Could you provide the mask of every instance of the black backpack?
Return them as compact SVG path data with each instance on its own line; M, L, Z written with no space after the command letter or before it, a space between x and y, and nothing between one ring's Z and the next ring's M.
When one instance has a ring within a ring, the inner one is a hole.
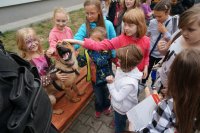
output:
M42 87L40 82L39 75L36 68L34 67L28 62L24 60L15 54L6 52L3 48L3 44L0 44L0 63L1 61L0 70L0 133L56 133L57 131L51 123L52 107L49 99L46 93Z

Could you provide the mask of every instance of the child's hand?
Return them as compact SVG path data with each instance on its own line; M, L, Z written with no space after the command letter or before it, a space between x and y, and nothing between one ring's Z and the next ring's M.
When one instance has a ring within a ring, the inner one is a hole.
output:
M161 24L163 23L158 22L158 30L159 32L164 34L165 32L166 34L167 30L165 26L166 25Z
M64 81L68 79L69 77L69 75L65 73L61 73L61 71L57 71L59 72L56 72L56 76L59 80Z
M159 52L162 54L165 54L169 47L168 47L167 43L169 43L164 39L160 39L162 40L158 41L157 47Z
M77 57L79 55L79 51L77 50L75 50L75 56Z
M63 39L64 42L68 42L72 44L75 44L76 42L76 40L74 39Z
M114 78L111 74L110 76L107 76L106 79L107 83L113 83L114 82Z
M46 52L46 54L49 58L54 54L54 50L52 49L48 49Z
M146 78L148 74L148 68L149 67L145 66L143 73L142 79L146 79Z

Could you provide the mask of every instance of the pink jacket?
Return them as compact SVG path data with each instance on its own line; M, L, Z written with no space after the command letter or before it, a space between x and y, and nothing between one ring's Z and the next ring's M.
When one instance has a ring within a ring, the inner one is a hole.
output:
M141 38L137 39L133 37L124 35L125 34L121 34L121 35L110 40L106 39L102 40L104 41L99 42L93 41L95 40L85 38L84 41L84 47L88 49L95 50L107 50L118 49L118 48L132 44L134 44L140 47L143 53L144 58L142 59L141 63L137 66L140 71L143 71L146 64L148 67L149 61L149 57L150 41L149 37L145 36Z
M50 32L49 37L49 41L50 49L51 49L55 50L57 42L60 41L62 41L64 39L69 39L73 38L73 34L72 30L68 27L66 26L63 31L58 30L55 26Z

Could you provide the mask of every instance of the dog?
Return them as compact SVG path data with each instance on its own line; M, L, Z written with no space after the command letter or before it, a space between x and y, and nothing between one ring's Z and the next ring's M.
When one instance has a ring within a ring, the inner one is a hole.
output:
M80 75L78 68L78 63L75 55L75 51L73 47L70 43L66 42L59 42L56 47L56 51L59 59L55 60L55 65L54 69L49 72L51 73L59 71L60 71L69 75L69 77L67 80L63 81L57 80L53 81L53 83L48 86L47 87L47 92L49 96L50 100L53 106L56 102L56 99L54 95L53 94L55 93L56 89L61 91L62 90L65 92L66 96L71 102L75 103L80 101L81 99L79 96L83 95L85 92L85 90L79 90L76 85L76 80L78 76L79 75ZM61 114L62 112L63 111L59 109L52 112L55 114Z

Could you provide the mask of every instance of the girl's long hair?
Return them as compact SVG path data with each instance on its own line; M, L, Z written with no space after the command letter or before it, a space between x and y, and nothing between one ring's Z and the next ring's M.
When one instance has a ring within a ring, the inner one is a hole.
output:
M106 28L104 22L104 20L101 8L101 4L99 0L86 0L84 3L84 7L91 5L95 5L95 6L97 9L99 13L98 19L96 23L98 24L96 25L102 27ZM86 24L87 34L89 38L92 28L91 30L90 23L87 19L87 16L86 19Z
M175 59L171 67L171 70L168 77L169 80L168 85L168 95L172 97L174 100L174 109L176 116L176 128L178 132L179 133L193 133L195 130L200 129L200 50L194 49L187 49L183 51L175 58Z

